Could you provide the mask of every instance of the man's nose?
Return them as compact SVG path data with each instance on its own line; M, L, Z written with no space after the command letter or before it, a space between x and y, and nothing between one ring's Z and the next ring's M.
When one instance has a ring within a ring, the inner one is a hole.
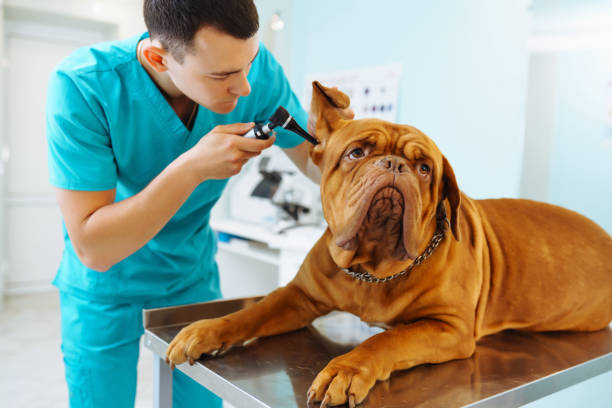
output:
M392 155L388 155L378 160L375 165L380 167L390 172L398 172L400 173L408 171L409 169L407 161L403 158L398 156Z
M236 80L231 86L229 90L232 94L239 96L247 96L251 93L251 88L247 78L247 72L243 71L236 76Z

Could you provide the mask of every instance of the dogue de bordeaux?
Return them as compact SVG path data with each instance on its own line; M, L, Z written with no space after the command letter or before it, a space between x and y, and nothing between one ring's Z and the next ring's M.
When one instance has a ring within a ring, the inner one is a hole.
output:
M311 158L321 169L321 198L328 229L309 252L293 281L247 308L223 317L197 321L181 330L167 349L167 361L173 365L194 361L205 353L215 355L247 340L303 328L314 319L336 309L352 313L369 323L383 325L388 329L371 337L349 352L335 358L316 376L308 392L308 402L321 401L322 407L348 403L352 407L362 402L377 380L387 380L392 372L427 363L439 363L472 356L478 338L507 329L538 331L593 331L606 327L612 319L612 237L588 218L572 211L544 203L520 199L473 200L460 191L451 165L430 138L415 128L375 119L347 120L339 112L350 105L348 95L314 81L311 111L320 143L311 149Z

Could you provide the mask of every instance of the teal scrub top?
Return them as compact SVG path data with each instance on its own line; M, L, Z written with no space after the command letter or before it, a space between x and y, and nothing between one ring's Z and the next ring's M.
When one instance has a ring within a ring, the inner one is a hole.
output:
M125 199L143 190L165 167L194 145L216 125L243 122L265 122L280 105L285 107L295 118L301 126L306 127L307 115L292 91L282 69L262 44L247 77L252 88L249 96L240 98L235 109L230 114L217 114L199 105L192 131L186 128L136 58L136 44L148 33L125 40L105 43L79 49L58 65L50 79L47 102L47 124L48 158L51 184L62 189L93 191L116 189L116 202ZM122 302L143 300L178 292L201 280L209 280L213 286L218 287L218 275L215 260L216 238L209 225L210 211L227 184L226 180L208 180L199 185L163 229L142 248L105 272L98 272L84 266L77 257L64 225L63 232L65 247L59 268L53 283L63 291L101 302ZM280 128L275 144L283 148L295 147L304 141L298 136Z

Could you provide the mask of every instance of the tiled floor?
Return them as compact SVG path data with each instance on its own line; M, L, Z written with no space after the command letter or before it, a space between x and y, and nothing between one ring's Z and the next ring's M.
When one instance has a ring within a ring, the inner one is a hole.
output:
M57 292L5 297L4 310L0 311L0 355L2 359L0 370L0 407L7 408L43 408L64 408L68 406L63 364L60 346L60 327L59 304ZM136 401L136 408L152 407L152 353L141 345L141 355L138 368L138 385Z

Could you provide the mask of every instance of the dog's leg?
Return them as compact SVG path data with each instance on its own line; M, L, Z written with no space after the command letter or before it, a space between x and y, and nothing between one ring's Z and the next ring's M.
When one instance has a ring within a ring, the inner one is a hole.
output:
M268 336L291 331L304 327L317 317L330 311L315 303L300 289L291 283L285 287L280 288L271 293L258 302L234 313L218 318L201 320L193 323L181 330L169 345L166 354L166 361L173 366L188 361L192 364L203 354L207 353L213 355L224 352L237 343L242 344L254 338Z
M328 364L316 377L308 392L308 401L322 401L321 407L337 405L348 403L351 408L362 402L377 380L387 380L393 371L410 368L424 363L439 363L455 359L470 357L475 348L475 341L466 328L460 329L440 320L425 319L406 325L398 326L369 338L350 352L332 359Z

